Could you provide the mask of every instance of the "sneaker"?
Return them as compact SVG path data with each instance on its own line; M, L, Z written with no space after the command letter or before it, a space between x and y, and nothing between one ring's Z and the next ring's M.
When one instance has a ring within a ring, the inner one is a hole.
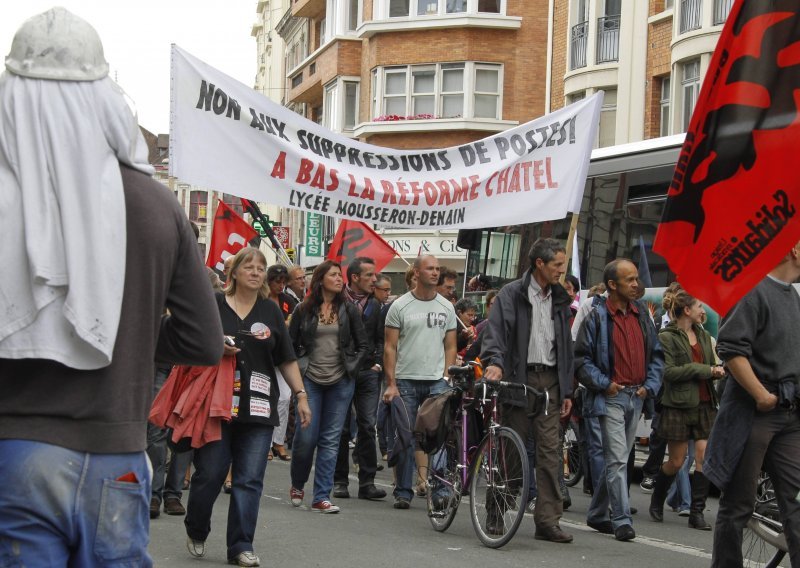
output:
M159 517L161 504L157 497L152 497L150 502L149 511L149 519L155 519Z
M382 452L382 461L388 461L388 453L384 452L383 454Z
M526 512L533 514L535 510L536 502L536 497L532 497L534 498L529 499L527 504L526 507Z
M636 536L635 532L631 525L627 524L623 524L615 529L614 533L616 540L621 541L628 541L634 539Z
M343 484L334 484L333 497L338 498L349 498L350 496L347 484Z
M690 510L688 509L680 509L677 514L681 517L689 517L690 515Z
M198 558L205 556L205 541L195 540L187 536L187 548L189 552L193 557Z
M644 478L640 484L640 487L643 493L649 494L653 493L653 491L655 484L655 478L648 476Z
M316 503L313 503L311 509L315 512L323 513L328 514L337 513L340 511L340 507L333 505L329 500L324 500Z
M402 497L396 497L393 506L396 509L405 510L410 508L410 503L409 499Z
M177 498L173 497L165 500L164 505L164 512L168 515L180 516L185 515L186 511L180 500Z
M252 551L244 551L239 554L233 558L228 560L228 564L237 565L243 567L255 567L260 566L260 561L259 557L255 555Z
M349 449L354 449L356 445L356 443L355 439L348 441L348 445Z
M304 491L300 489L296 489L295 487L291 487L289 493L291 504L295 507L300 507L302 504L304 496Z

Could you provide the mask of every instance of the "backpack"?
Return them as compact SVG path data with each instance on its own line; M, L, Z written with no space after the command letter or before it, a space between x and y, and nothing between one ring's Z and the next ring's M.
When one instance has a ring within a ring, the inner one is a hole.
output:
M452 389L438 395L426 399L419 408L414 428L414 436L420 449L427 453L432 453L440 449L444 444L448 430L455 415L455 411L459 400L459 395L457 389Z

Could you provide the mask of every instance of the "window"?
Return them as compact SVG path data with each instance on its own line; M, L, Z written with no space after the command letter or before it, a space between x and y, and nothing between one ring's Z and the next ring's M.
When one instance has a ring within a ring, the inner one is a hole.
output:
M380 0L384 14L388 14L389 18L414 16L419 17L440 16L452 14L478 13L499 14L504 12L505 0Z
M406 115L407 97L407 89L406 85L407 69L405 66L400 68L388 68L385 72L384 92L383 103L383 112L387 115Z
M436 73L435 66L425 67L419 67L412 68L412 115L416 116L423 115L428 115L431 119L436 114L435 110L435 83Z
M478 118L501 119L501 89L502 83L501 66L483 63L468 62L464 63L448 63L408 66L395 66L376 69L373 73L373 116L385 120L444 118Z
M673 9L674 5L674 0L664 0L664 10Z
M589 5L588 0L577 0L576 23L588 22L588 17Z
M601 108L601 112L598 133L598 147L604 147L613 146L615 142L616 116L617 106L617 89L605 89L603 104Z
M410 0L389 0L389 17L406 17L409 15L410 5Z
M322 123L325 127L338 132L353 129L357 121L358 109L358 81L339 78L325 86Z
M499 14L501 11L501 0L478 0L478 13L495 13Z
M190 192L190 208L189 217L191 221L198 222L207 222L207 215L208 193L204 191L199 191L195 190Z
M619 16L621 13L621 0L605 0L605 16Z
M348 0L347 9L348 9L347 20L347 31L355 31L358 25L358 16L359 0Z
M581 91L583 92L574 93L567 96L567 105L572 104L581 100L585 99L586 95L585 91Z
M455 118L464 116L464 64L444 64L442 67L442 84L441 107L440 116L443 118Z
M691 119L700 89L700 59L695 60L682 64L682 79L681 83L682 91L682 126L683 132L688 131L689 123Z
M354 81L344 81L344 119L343 130L352 130L355 126L357 122L358 110L358 91L359 83Z
M476 66L475 75L475 87L474 114L475 118L496 118L500 114L498 110L499 94L500 90L499 85L499 70L496 66L491 68L480 66Z
M670 112L670 94L671 84L670 77L666 75L661 81L660 115L660 136L666 136L670 134L670 122L669 118Z
M244 213L241 198L233 195L223 194L223 202L229 207L235 211L238 215L242 216Z

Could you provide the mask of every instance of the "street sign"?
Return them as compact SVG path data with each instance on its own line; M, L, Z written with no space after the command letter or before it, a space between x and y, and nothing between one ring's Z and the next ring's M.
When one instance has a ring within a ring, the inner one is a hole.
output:
M322 235L322 215L315 213L307 213L306 232L305 244L306 246L305 254L309 257L324 257Z
M272 229L277 240L283 249L288 249L290 246L290 228L286 226L273 226Z

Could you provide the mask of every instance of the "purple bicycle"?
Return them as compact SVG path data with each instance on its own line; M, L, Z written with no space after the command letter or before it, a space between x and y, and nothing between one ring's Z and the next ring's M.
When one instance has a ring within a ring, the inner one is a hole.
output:
M471 362L462 367L450 367L448 371L453 380L454 412L442 447L431 455L427 478L427 504L429 520L436 531L443 532L451 525L463 495L469 495L471 521L478 537L485 546L497 549L510 541L523 521L529 491L530 471L524 443L516 432L499 424L498 409L498 396L501 391L522 390L544 399L547 395L523 384L477 381L483 372L479 363Z

